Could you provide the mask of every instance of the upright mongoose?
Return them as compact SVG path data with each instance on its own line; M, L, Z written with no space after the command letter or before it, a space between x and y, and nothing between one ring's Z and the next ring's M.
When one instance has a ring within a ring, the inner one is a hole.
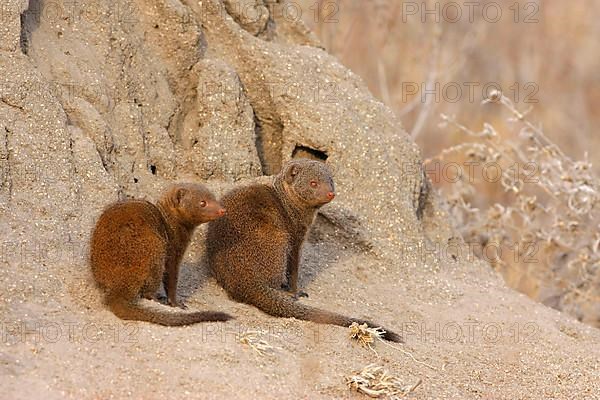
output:
M208 224L207 255L209 264L217 280L234 300L253 305L271 315L279 317L293 317L318 323L348 326L354 322L377 326L377 324L304 305L296 301L298 294L298 269L302 244L319 208L328 203L335 197L332 175L324 163L311 160L293 160L284 166L283 170L275 177L272 184L258 184L234 189L220 200L227 210L227 215ZM393 341L401 341L397 334L387 331L383 338ZM283 292L282 288L287 289L290 293Z
M219 218L225 214L225 209L204 186L196 184L177 184L169 188L156 205L146 201L128 200L112 204L101 215L92 234L90 258L92 271L96 281L106 291L106 303L115 315L123 319L146 321L169 326L184 325L205 321L225 321L231 319L230 315L220 312L174 312L146 307L139 302L140 296L153 300L164 276L169 305L183 305L177 302L176 292L179 264L197 225Z

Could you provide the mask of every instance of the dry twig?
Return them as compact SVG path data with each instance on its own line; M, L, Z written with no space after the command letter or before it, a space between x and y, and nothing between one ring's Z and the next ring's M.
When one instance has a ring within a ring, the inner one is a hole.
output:
M374 364L370 364L362 369L359 373L346 378L346 383L351 389L365 394L372 398L389 397L394 397L396 398L403 397L414 391L422 382L420 378L415 384L409 385L405 385L396 377L388 373L382 366L378 366Z
M246 331L240 335L239 339L240 343L247 345L257 353L258 355L263 356L270 354L274 351L274 347L269 344L269 343L260 337L264 334L264 332L258 331Z

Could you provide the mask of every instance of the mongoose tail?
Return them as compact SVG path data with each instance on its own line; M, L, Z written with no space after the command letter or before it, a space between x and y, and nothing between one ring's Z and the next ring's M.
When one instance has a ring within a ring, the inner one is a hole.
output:
M379 325L367 320L363 320L349 317L336 313L305 305L294 300L287 294L279 290L267 287L263 287L260 291L254 291L254 293L260 293L259 299L246 299L247 302L255 306L270 315L278 317L293 317L298 319L310 321L321 324L327 324L339 326L348 327L355 322L359 324L366 324L370 327L379 327ZM382 338L392 342L403 343L402 337L392 331L382 328L387 332L381 336Z
M107 299L107 303L111 311L118 317L125 320L132 320L149 322L167 326L182 326L201 322L220 321L227 321L234 318L226 313L212 311L198 312L183 312L179 311L175 312L159 309L161 308L150 308L136 301L129 301L121 297L109 297Z

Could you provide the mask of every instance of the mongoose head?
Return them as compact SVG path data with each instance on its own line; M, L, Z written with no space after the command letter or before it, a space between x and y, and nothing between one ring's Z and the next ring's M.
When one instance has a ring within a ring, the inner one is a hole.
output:
M161 201L169 208L169 212L173 213L178 219L189 225L197 225L211 221L225 215L225 209L210 191L205 186L198 184L185 183L173 185L167 192Z
M305 159L301 159L288 162L277 177L288 194L310 207L319 207L330 202L335 196L335 189L331 171L324 163L317 161Z

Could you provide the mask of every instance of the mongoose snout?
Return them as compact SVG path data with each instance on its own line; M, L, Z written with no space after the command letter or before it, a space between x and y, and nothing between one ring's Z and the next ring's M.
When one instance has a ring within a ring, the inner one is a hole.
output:
M216 202L210 202L203 206L206 208L206 212L208 220L211 221L215 219L219 218L225 215L226 214L226 210L220 203L215 201Z

